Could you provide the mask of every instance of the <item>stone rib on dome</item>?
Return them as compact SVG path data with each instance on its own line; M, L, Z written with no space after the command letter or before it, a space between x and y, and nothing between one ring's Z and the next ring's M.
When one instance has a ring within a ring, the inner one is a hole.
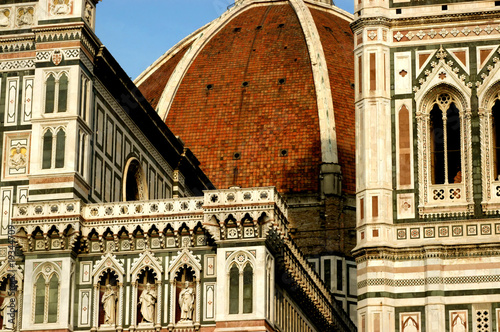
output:
M354 193L354 127L352 51L352 35L347 17L328 6L308 4L306 8L310 14L306 23L315 26L311 31L304 33L304 24L297 15L297 7L305 6L302 0L286 1L248 1L240 4L241 8L222 25L218 19L211 24L219 24L214 35L204 42L175 85L166 122L174 133L180 136L201 162L202 168L219 189L235 185L245 187L274 185L282 192L318 192L320 163L325 162L325 147L322 156L320 119L318 103L320 99L316 71L323 70L310 49L321 49L321 58L328 68L328 75L322 80L326 85L331 106L324 109L333 122L327 126L338 154L344 177L343 186L349 193ZM209 24L191 43L183 43L170 59L148 69L138 80L139 88L160 114L167 111L158 99L173 82L172 76L179 75L181 62L186 60L197 39L211 28ZM310 46L315 40L322 40L319 45ZM322 120L323 127L329 122Z

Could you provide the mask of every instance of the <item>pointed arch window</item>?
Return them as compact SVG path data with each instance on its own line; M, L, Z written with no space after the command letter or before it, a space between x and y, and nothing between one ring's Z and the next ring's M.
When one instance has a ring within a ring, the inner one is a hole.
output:
M250 264L247 264L243 271L243 313L252 313L253 309L253 269Z
M43 137L43 148L42 165L42 169L50 169L52 165L52 151L53 137L52 132L49 128L45 133Z
M252 264L248 263L242 268L235 264L232 265L229 271L229 314L241 314L239 313L247 314L253 312L253 269Z
M35 283L34 291L35 295L34 297L35 301L34 324L58 323L59 299L59 279L57 274L53 273L48 279L42 274L39 275Z
M56 112L61 113L67 111L69 82L68 75L65 71L58 74L54 73L50 73L47 77L45 83L45 113L50 114Z
M229 313L232 314L238 314L239 312L239 270L237 266L235 265L234 264L230 270L230 276L229 299Z
M460 118L459 111L454 101L448 93L444 93L439 95L430 113L431 162L432 180L432 184L439 184L462 183L461 143Z
M493 170L493 177L494 177L493 181L500 181L500 100L497 99L494 104L491 110L492 118L491 120L492 124L492 148Z
M53 169L64 168L65 162L65 143L66 137L64 128L60 128L55 132L55 136L52 128L47 128L43 136L42 145L42 169Z
M429 217L437 213L448 212L451 204L453 204L453 213L465 215L473 215L474 209L472 182L472 151L470 98L457 88L447 84L441 84L428 91L418 103L419 105L416 116L418 140L419 210L420 217Z

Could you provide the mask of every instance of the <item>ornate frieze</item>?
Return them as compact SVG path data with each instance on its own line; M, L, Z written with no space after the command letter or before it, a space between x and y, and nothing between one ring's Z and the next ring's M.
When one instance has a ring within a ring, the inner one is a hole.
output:
M470 38L481 37L491 35L491 36L500 35L500 25L483 24L481 25L448 27L439 29L437 28L412 29L406 30L402 30L398 29L393 31L393 41L397 43L411 42L413 39L417 38L422 41L431 40L451 40L461 38Z

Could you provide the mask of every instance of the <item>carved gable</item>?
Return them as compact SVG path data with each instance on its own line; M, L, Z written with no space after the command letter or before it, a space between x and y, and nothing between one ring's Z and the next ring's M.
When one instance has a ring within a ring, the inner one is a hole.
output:
M120 261L116 259L116 256L108 252L106 255L102 256L101 260L97 261L93 271L94 280L94 284L98 283L103 273L109 270L114 271L116 274L120 283L124 282L123 281L123 276L125 272L123 265Z
M161 275L163 272L163 268L162 268L160 259L154 256L154 253L148 250L140 254L139 258L135 259L132 265L131 272L133 281L136 281L140 272L146 268L150 268L153 272L156 278L156 279L160 279Z
M192 252L186 248L183 248L183 250L178 252L178 255L171 262L169 268L170 276L170 280L173 280L175 277L177 272L183 267L191 267L195 274L196 279L199 280L202 268L199 257L194 256Z

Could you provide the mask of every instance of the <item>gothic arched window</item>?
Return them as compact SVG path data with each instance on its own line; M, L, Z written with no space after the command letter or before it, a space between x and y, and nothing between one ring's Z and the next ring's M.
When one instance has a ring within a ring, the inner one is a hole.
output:
M36 324L57 323L58 319L59 303L59 279L56 273L53 273L47 281L45 277L42 273L37 278L34 286L35 290L35 302L34 323Z
M234 264L230 270L229 281L229 313L232 314L238 314L239 310L239 270L237 266L235 265Z
M63 128L59 128L54 136L52 128L47 128L43 136L42 157L42 169L64 168L65 160L65 132Z
M500 166L499 168L500 160L500 100L497 99L494 104L492 108L492 117L491 121L492 125L492 149L493 171L493 180L496 181L500 180Z
M252 313L253 309L253 269L250 264L247 264L243 271L243 313Z
M439 95L430 113L431 165L432 178L431 179L432 184L439 184L462 183L461 149L460 146L461 142L460 123L460 117L458 108L450 95L445 93Z
M229 314L241 314L239 313L247 314L253 312L253 266L248 262L243 268L234 263L229 270Z
M132 158L127 162L124 190L124 201L148 200L148 195L147 186L144 173L140 163L136 158Z
M475 212L473 208L472 171L472 150L470 97L467 92L448 84L440 84L421 96L417 96L417 109L416 114L418 146L419 215L425 218L448 211L451 203L455 214L471 215Z
M67 112L69 80L67 73L63 72L59 74L54 73L50 73L47 77L45 83L45 113L49 114L56 112Z
M53 74L50 74L46 81L46 88L45 109L45 113L53 113L54 111L55 92L56 80Z
M42 169L50 169L52 165L52 149L53 137L52 132L49 128L45 133L43 137L42 160Z

